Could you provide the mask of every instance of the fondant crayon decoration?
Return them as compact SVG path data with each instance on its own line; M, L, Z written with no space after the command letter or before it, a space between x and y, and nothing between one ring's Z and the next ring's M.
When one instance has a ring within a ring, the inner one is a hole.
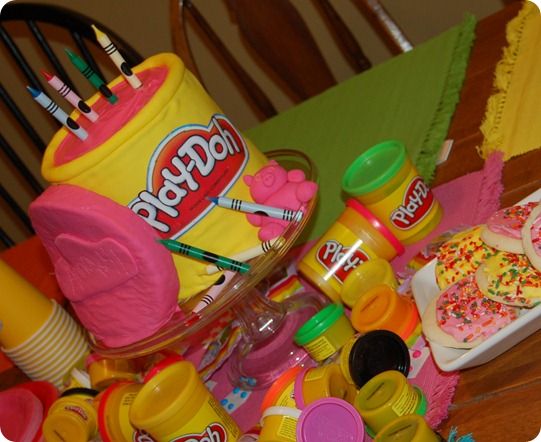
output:
M97 40L123 76L134 89L141 87L142 83L122 56L118 49L105 33L99 30L95 25L91 25L94 31Z
M271 240L261 242L260 244L254 247L231 256L231 260L232 259L243 262L247 261L261 255L269 252L272 248L275 243L277 243L280 245L285 241L283 237L278 237ZM212 264L206 267L207 274L213 274L223 269L218 266Z
M236 273L231 271L225 271L221 277L208 290L199 301L197 305L193 308L193 313L198 313L206 307L214 302L223 291L228 282L231 280Z
M172 252L179 253L187 256L214 264L222 268L235 271L241 273L246 273L251 269L249 264L240 262L227 257L221 256L211 252L207 251L170 239L158 240Z
M88 133L76 122L72 119L54 102L44 93L29 86L27 86L28 91L30 92L34 100L38 103L65 127L80 139L84 140L88 137Z
M95 88L99 90L102 95L112 104L116 103L118 101L118 97L109 89L105 83L88 65L85 61L76 54L66 48L65 50L70 60L73 64L89 81Z
M299 222L303 216L303 212L300 210L293 210L268 206L260 204L245 201L237 199L233 199L225 197L209 197L208 199L220 207L226 208L242 212L256 214L286 221L294 221Z
M41 72L46 80L55 90L59 92L61 96L65 98L69 103L79 110L82 115L92 122L97 121L99 115L76 94L71 88L61 81L58 77L47 72L43 70Z

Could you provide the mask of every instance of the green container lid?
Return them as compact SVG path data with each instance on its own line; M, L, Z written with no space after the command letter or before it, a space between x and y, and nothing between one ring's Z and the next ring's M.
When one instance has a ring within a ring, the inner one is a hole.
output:
M315 339L331 327L344 313L344 307L339 304L330 304L314 315L301 326L294 336L294 340L297 344L302 346Z
M389 140L375 145L358 157L347 169L342 180L342 189L347 193L355 196L369 193L379 188L385 184L395 176L404 164L407 156L405 146L400 141L394 140Z

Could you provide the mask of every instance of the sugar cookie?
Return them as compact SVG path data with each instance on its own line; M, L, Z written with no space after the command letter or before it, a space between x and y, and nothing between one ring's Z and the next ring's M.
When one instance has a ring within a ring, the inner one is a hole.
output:
M479 225L458 233L454 235L451 239L445 242L438 250L435 270L437 283L440 289L444 289L465 277L474 273L482 262L496 253L495 249L485 244L480 237L480 233L484 226Z
M498 250L513 253L524 253L522 238L522 229L531 212L539 204L536 202L531 202L526 204L516 205L499 210L490 216L481 232L481 239L488 245Z
M524 251L526 255L529 259L533 267L540 271L541 271L541 205L538 205L531 213L522 230L522 236Z
M500 252L495 255L487 259L479 268L476 273L476 279L480 289L484 295L496 301L520 307L532 307L541 301L541 272L531 266L529 259L524 255L505 252Z
M422 317L422 329L428 340L447 347L460 348L473 348L517 318L518 309L492 300L484 296L477 285L474 275L470 275L447 288L438 296L433 299L427 307Z

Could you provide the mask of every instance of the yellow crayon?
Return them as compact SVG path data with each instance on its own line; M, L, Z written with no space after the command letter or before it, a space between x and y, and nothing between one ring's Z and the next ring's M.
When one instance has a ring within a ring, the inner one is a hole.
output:
M131 69L114 44L107 35L98 29L95 25L91 25L95 33L97 40L123 76L134 89L141 87L142 83Z

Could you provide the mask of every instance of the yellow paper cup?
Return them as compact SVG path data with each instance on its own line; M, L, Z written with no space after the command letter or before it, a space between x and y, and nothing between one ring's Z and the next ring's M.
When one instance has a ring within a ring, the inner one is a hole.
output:
M3 349L6 355L32 380L45 380L51 382L58 388L62 388L64 379L78 362L85 358L89 349L85 334L81 328L67 312L54 301L50 301L53 307L51 316L37 332L25 342L18 346L11 349Z
M130 420L135 427L147 432L158 441L166 441L177 440L189 435L195 439L206 437L210 440L219 440L236 441L241 433L239 428L235 422L203 384L193 364L188 361L181 361L169 365L148 380L136 396L131 406L130 413Z
M0 318L3 325L0 329L0 346L6 349L14 348L25 342L36 333L51 316L53 306L48 298L40 292L4 261L0 260L0 294Z
M242 180L245 175L253 175L267 163L265 156L243 137L175 54L159 54L149 58L133 69L144 83L141 88L134 90L120 76L108 85L118 97L118 101L113 107L98 93L87 102L101 115L98 124L92 125L76 114L71 115L83 126L88 128L89 137L82 143L66 129L58 130L45 151L41 173L50 183L69 183L93 191L129 208L153 227L162 238L181 238L183 242L225 256L231 256L260 244L257 228L249 224L244 213L229 211L215 206L205 197L222 196L250 201L249 188ZM206 271L207 264L175 253L174 260L180 281L180 298L186 299L210 286L220 277L220 273L208 275Z

